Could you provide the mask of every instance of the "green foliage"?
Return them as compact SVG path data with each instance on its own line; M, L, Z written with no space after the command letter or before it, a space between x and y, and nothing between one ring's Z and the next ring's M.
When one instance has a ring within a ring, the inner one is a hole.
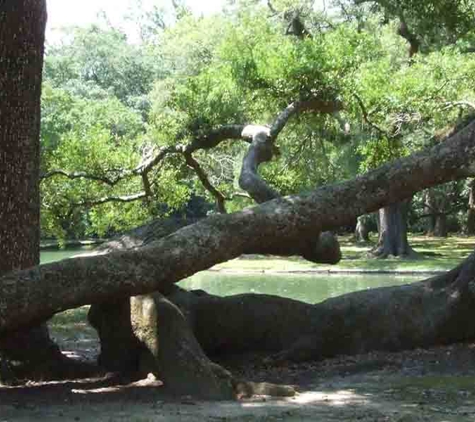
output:
M160 77L164 71L159 65L155 56L156 52L152 47L127 43L127 36L119 30L111 27L103 29L96 24L85 28L73 27L67 30L62 44L49 46L45 62L45 79L51 82L54 86L77 90L78 81L90 88L96 86L116 97L124 103L133 104L136 99L147 95L155 78Z
M293 117L278 138L279 158L261 168L263 177L283 194L290 194L346 178L439 141L441 132L467 116L466 108L455 103L461 100L474 102L475 58L465 52L475 36L467 23L473 19L472 0L419 2L404 0L393 4L382 0L326 14L315 12L310 2L279 0L272 2L277 14L256 0L243 0L228 6L226 13L206 18L196 18L183 8L172 11L154 10L151 16L137 18L146 30L140 44L129 44L123 32L111 27L71 28L63 44L47 48L43 97L42 143L43 147L42 168L44 172L60 169L70 172L84 172L111 179L138 166L144 155L165 146L183 145L217 127L227 124L269 124L290 102L313 98L344 103L344 110L336 114L301 113ZM181 208L197 195L214 200L178 153L169 157L149 174L153 196L137 203L109 202L96 206L89 206L104 197L122 197L143 191L142 181L132 176L112 186L96 181L55 177L43 181L43 230L45 234L63 237L88 233L101 235L142 223L151 217L170 213ZM213 185L229 198L239 191L236 181L247 144L230 142L194 154ZM408 60L406 40L396 33L401 13L409 26L425 43L421 53ZM290 19L297 14L313 36L301 38L286 34ZM238 195L227 208L234 211L252 203Z

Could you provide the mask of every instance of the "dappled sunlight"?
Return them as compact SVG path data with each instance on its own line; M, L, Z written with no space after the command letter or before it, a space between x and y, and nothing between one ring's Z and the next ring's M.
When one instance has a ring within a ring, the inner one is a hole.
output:
M319 392L308 392L301 394L295 398L295 402L299 404L311 404L324 403L327 405L337 406L341 406L351 404L365 404L369 401L367 396L357 394L352 390L342 390L338 391L332 392L327 391Z
M119 385L114 385L97 388L83 389L73 389L70 391L74 394L84 394L82 395L90 394L113 393L121 392L125 389L136 388L145 388L160 387L164 385L162 381L157 379L153 374L149 373L146 378L132 382L127 384Z
M369 397L366 395L361 395L352 390L346 390L330 391L307 391L299 394L294 397L276 400L276 399L263 400L258 398L251 399L242 403L243 407L283 406L294 405L313 405L336 406L354 405L357 404L363 405L369 403Z

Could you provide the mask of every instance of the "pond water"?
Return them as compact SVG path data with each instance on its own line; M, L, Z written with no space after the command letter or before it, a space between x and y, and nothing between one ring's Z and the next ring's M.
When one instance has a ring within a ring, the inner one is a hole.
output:
M368 274L350 275L346 274L306 273L258 273L250 274L228 273L213 271L206 271L197 274L179 283L180 286L190 289L202 289L208 292L222 296L250 292L254 293L269 294L292 298L310 303L316 303L328 298L359 290L363 290L378 287L406 284L420 279L420 277L410 276L396 276L389 274Z
M317 273L244 273L212 271L203 271L179 283L180 286L191 289L202 289L210 293L220 295L228 295L251 292L255 293L272 294L291 298L311 303L315 303L325 299L354 291L386 286L406 284L424 278L424 276L380 274L360 274L356 275ZM88 248L80 247L75 247L62 250L41 250L41 262L44 263L56 261L87 252Z
M41 264L57 261L68 258L85 253L91 249L91 247L83 246L77 246L73 247L68 247L64 249L48 248L40 250L40 260Z

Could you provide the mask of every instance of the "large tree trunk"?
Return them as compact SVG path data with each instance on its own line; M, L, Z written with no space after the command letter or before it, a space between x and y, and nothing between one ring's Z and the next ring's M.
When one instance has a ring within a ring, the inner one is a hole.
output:
M412 257L416 255L415 251L409 245L407 234L407 202L400 202L384 207L379 210L379 219L378 223L379 235L378 243L371 253L380 258L385 258L389 256L406 257Z
M39 264L39 196L40 104L46 12L46 0L7 0L2 2L0 13L0 258L0 275L16 270L32 267ZM58 348L51 340L45 323L10 333L0 339L0 350L5 360L2 365L4 372L8 367L6 361L15 360L34 367L37 372L40 365L46 370L51 370L55 365L51 359L63 357Z
M7 0L2 2L0 13L0 181L0 274L4 274L12 270L36 266L39 261L39 155L40 105L44 34L46 19L46 8L45 1L37 0Z

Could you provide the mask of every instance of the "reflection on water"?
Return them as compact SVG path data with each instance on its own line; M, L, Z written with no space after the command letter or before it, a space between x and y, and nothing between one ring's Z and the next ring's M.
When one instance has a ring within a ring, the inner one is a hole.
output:
M388 274L363 274L359 275L337 274L304 274L289 273L285 274L259 273L249 274L229 273L213 271L199 273L179 283L183 287L191 289L202 289L210 293L220 295L229 295L249 292L278 295L312 303L320 302L325 299L354 291L386 286L406 284L422 278L422 276L404 275L395 276ZM56 261L86 252L90 249L83 247L76 247L63 250L41 250L41 263Z

